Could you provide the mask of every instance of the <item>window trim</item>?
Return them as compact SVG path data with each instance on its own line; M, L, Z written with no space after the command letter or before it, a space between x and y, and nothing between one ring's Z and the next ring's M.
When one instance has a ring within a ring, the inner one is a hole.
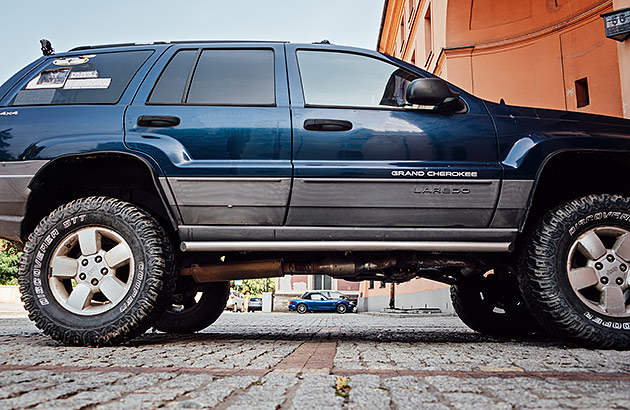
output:
M417 109L412 106L406 107L380 106L367 106L335 105L317 104L307 103L299 57L299 51L320 52L327 53L350 54L368 58L391 65L411 75L417 76L419 78L425 78L425 77L406 68L395 64L393 62L382 59L372 55L357 52L341 50L327 50L303 48L297 48L295 51L295 55L302 94L303 102L305 108L319 108L342 109L354 109L396 111L427 111L431 112L435 110Z
M148 49L116 51L111 51L96 53L89 53L83 52L79 54L75 53L68 55L52 55L47 59L22 78L16 88L7 96L8 98L6 107L42 107L57 106L61 107L66 106L102 106L100 105L113 106L118 105L125 94L128 90L129 86L142 68L150 59L155 53L156 49L146 48ZM124 87L117 100L113 102L88 102L61 104L34 104L14 105L10 104L16 97L19 92L24 90L24 87L39 74L44 71L44 67L48 67L49 62L61 58L69 58L89 54L103 55L108 54L118 54L134 52L144 52L146 51L150 52L145 59L132 74ZM34 75L29 75L34 73Z
M216 47L206 48L200 47L198 48L183 48L176 50L166 63L152 86L144 104L148 106L186 106L201 107L205 106L212 107L277 107L277 74L276 69L277 57L274 48L268 47ZM192 83L193 78L198 66L201 57L204 51L213 51L215 50L226 50L239 51L254 50L258 51L263 50L272 52L273 62L272 66L273 72L273 96L274 102L266 104L232 104L224 103L220 104L206 103L187 103ZM198 50L189 73L182 99L179 103L150 102L151 97L162 75L168 66L178 53L182 51L193 51Z

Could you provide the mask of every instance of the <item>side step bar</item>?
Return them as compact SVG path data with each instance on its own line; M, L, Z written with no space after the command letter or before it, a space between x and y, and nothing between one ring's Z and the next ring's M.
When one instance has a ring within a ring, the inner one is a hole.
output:
M209 241L183 241L180 246L182 252L228 252L251 251L273 251L277 252L288 251L410 251L433 252L460 252L493 253L508 252L512 250L513 243L509 242L460 242L426 241L415 242L409 241L233 241L229 242Z

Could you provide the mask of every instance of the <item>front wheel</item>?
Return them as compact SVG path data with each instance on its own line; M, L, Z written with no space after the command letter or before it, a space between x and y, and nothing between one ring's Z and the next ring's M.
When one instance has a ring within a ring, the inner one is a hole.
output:
M116 199L103 197L89 197L76 200L60 207L42 220L28 239L20 264L18 281L24 304L29 316L44 333L65 344L99 346L116 344L134 337L144 332L170 299L174 286L174 254L167 235L154 218L134 205Z
M343 303L339 303L336 307L336 309L335 309L338 314L342 314L346 313L347 309L347 306Z
M630 309L629 302L630 288L628 270L630 263L630 198L610 195L592 195L568 202L551 211L537 224L521 256L519 272L523 294L530 309L548 331L561 337L590 347L630 349Z
M170 304L153 325L156 330L168 333L193 333L205 329L217 320L225 308L229 294L229 282L217 282L205 284L198 284L188 277L180 277L172 300Z

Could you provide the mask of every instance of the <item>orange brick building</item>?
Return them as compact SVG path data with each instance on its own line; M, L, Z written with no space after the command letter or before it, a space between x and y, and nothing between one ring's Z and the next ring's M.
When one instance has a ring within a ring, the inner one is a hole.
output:
M629 0L385 0L377 47L380 51L412 63L482 98L497 102L503 98L507 104L531 106L630 117L630 39L622 43L606 38L604 24L601 14L630 6ZM396 286L396 307L436 307L452 312L447 287L424 279L416 279ZM388 305L390 286L363 282L360 288L362 310L379 310Z

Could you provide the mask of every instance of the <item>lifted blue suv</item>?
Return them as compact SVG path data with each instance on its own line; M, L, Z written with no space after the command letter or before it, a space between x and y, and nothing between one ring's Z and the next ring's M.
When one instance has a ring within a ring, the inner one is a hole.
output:
M496 104L475 97L414 66L377 52L328 44L296 44L265 42L189 42L80 47L61 54L44 56L18 72L0 88L0 235L25 247L18 275L23 301L31 319L49 336L65 344L105 345L123 342L153 327L168 332L194 332L214 323L226 304L229 280L299 274L321 274L352 280L400 282L421 276L450 284L454 306L464 322L477 331L500 336L525 336L542 331L591 347L630 348L630 186L623 181L630 172L630 121L618 118Z

